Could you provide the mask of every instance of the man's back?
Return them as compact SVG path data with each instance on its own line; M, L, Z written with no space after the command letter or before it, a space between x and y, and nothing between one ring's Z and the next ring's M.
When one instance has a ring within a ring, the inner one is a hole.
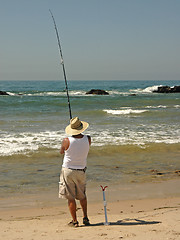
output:
M68 138L69 140L69 146L67 150L65 150L64 160L63 161L63 165L61 166L68 168L80 169L84 169L86 167L87 157L89 150L89 143L88 136L84 135L83 134L81 138L72 137L74 136Z

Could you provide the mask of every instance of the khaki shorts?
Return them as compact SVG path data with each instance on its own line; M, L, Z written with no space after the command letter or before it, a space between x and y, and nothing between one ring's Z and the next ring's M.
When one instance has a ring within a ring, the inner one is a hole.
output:
M86 176L85 172L66 168L62 168L60 177L59 188L59 198L65 198L71 200L75 199L82 200L86 198L86 193L85 195L86 187Z

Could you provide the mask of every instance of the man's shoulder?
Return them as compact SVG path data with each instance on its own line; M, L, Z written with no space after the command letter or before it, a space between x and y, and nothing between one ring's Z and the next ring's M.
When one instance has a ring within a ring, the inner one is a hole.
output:
M62 140L65 141L69 140L69 138L67 137Z
M69 145L69 141L70 142L68 137L67 137L63 139L63 144L67 145L68 143Z
M67 137L65 138L64 138L62 142L65 143L69 141L69 138Z
M64 138L62 143L66 151L69 147L70 142L68 137L66 138Z

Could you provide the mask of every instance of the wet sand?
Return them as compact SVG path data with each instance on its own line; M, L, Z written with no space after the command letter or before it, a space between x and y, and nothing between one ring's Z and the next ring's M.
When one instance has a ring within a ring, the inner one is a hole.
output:
M102 191L98 188L93 188L88 190L88 210L91 226L85 227L82 223L82 212L78 203L77 212L80 228L72 228L66 225L71 219L66 204L66 200L60 200L56 198L56 193L26 196L13 196L1 200L0 233L0 239L7 240L19 240L17 239L34 240L44 239L51 240L70 240L83 238L87 239L135 239L139 240L172 239L170 240L180 239L180 191L179 193L180 180L159 183L118 186L108 186L106 193L108 221L110 225L104 225L105 220L102 197Z

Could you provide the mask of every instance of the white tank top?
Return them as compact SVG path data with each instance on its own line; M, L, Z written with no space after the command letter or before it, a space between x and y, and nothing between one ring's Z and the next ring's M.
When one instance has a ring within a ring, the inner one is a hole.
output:
M62 167L76 169L83 169L86 167L87 161L87 157L89 150L89 141L87 135L83 135L83 137L81 138L68 137L70 143L69 147L65 152L63 163Z

